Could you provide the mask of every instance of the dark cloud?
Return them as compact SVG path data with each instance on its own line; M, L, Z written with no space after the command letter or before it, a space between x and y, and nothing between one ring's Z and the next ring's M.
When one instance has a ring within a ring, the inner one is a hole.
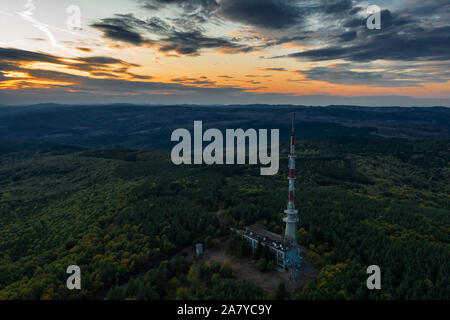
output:
M122 60L110 57L102 56L90 56L92 57L87 57L75 59L78 62L74 63L64 63L68 68L82 71L91 72L91 74L96 75L93 73L111 73L111 72L123 74L127 74L134 77L137 77L127 70L132 67L138 67L141 65L129 63Z
M274 76L270 75L245 75L245 77L252 78L270 78Z
M349 15L354 15L360 12L361 11L365 9L362 7L355 6L357 7L353 7L350 11L349 9Z
M339 42L349 42L356 38L357 31L348 29L362 28L365 24L365 19L356 15L363 7L353 7L354 2L350 0L320 0L316 1L284 0L220 0L138 0L142 6L149 9L153 14L161 10L170 9L171 14L166 17L153 15L147 19L139 19L130 14L119 14L92 24L92 26L103 31L105 36L113 40L123 41L136 45L151 45L166 54L172 52L182 55L199 55L203 49L217 49L222 52L231 54L244 53L276 46L291 42L302 43L309 41L313 43L321 40L320 31L313 32L309 29L312 18L330 21L334 20L341 27ZM236 38L216 37L206 36L204 24L209 23L223 24L223 20L229 20L272 32L268 33L263 32L261 37L257 33L252 37ZM392 17L390 11L383 11L382 16L384 23L383 27L397 23L407 23L407 20L402 21L396 17ZM323 32L333 33L333 29L328 30L329 26ZM335 31L339 27L333 26Z
M119 75L114 74L110 73L102 72L93 72L91 73L93 76L102 77L115 78L119 78Z
M160 18L154 17L144 20L138 19L131 14L116 15L112 18L101 19L101 23L95 23L90 26L104 30L104 25L108 25L109 30L115 30L116 27L123 31L127 28L126 33L122 32L118 38L116 34L105 32L104 36L113 40L125 41L124 34L126 34L127 42L137 45L151 44L161 52L165 53L174 52L181 55L199 55L202 49L217 49L227 53L248 52L254 49L252 47L238 44L235 39L228 39L221 37L206 37L200 29L194 29L187 31L181 31ZM159 37L159 40L146 40L145 33L150 33ZM134 36L130 38L129 33L138 34L139 37ZM169 2L173 4L179 2Z
M92 49L84 47L75 47L75 49L76 49L83 52L92 52Z
M35 61L53 63L60 63L59 58L55 56L48 54L42 53L23 50L12 48L0 48L0 60L13 61Z
M214 12L218 7L218 3L214 0L138 0L141 4L141 6L147 9L152 13L160 11L168 8L172 13L176 11L182 11L175 18L166 18L177 28L184 31L190 31L194 29L198 29L200 25L210 22L216 19Z
M450 27L442 27L424 31L405 33L400 34L395 32L381 33L365 38L364 42L346 47L340 46L333 46L325 48L311 50L290 54L289 57L306 59L311 60L323 60L344 59L354 61L369 61L382 59L387 60L445 60L450 59Z
M132 77L133 79L137 79L146 80L153 79L153 77L152 76L138 75L132 73L128 73L128 75Z
M370 67L363 63L346 63L334 64L327 67L316 67L306 70L295 71L305 77L299 80L293 80L291 81L306 82L313 80L324 81L335 84L358 85L365 85L373 87L421 87L423 83L438 82L445 82L450 79L449 62L444 62L426 63L426 67L422 62L410 63L399 63L382 67Z
M81 61L94 64L124 64L124 62L122 60L110 57L100 56L94 56L92 57L80 58L77 60Z
M281 45L286 43L299 42L303 41L304 40L309 39L309 35L303 34L305 35L297 36L284 36L280 38L267 41L266 45L267 47Z
M324 47L290 54L289 57L307 60L325 60L344 59L348 61L365 62L376 60L396 60L400 61L443 60L450 59L450 26L440 26L439 19L432 19L428 25L419 16L413 17L406 11L396 13L386 9L381 11L381 30L369 30L366 26L366 16L350 17L343 20L342 24L347 30L339 35L334 39L327 39L328 45ZM350 44L342 45L342 42Z
M69 62L61 57L54 56L44 53L39 53L23 50L11 48L0 48L0 71L21 71L30 74L31 70L25 69L19 65L24 62L47 62L60 65L69 69L87 72L94 76L105 76L118 77L118 74L122 75L126 75L132 78L139 79L152 79L148 76L137 75L128 71L132 67L138 67L138 64L129 63L119 59L105 56L94 56L79 58L71 58ZM41 74L32 74L32 76L40 77L44 76L45 71L41 71Z
M270 71L283 72L288 71L287 69L280 67L271 67L269 68L261 68L258 70L265 71Z
M13 62L0 62L0 71L13 71L18 69L18 64Z
M136 45L141 45L145 43L152 43L149 40L144 38L138 30L138 28L142 27L146 23L144 21L137 19L131 14L117 14L112 18L106 18L102 19L98 22L91 24L90 26L99 30L103 32L105 37L115 40Z
M220 3L219 13L224 17L230 20L262 28L275 29L281 29L290 27L299 23L301 17L301 13L298 7L292 4L293 1L283 0L247 0L243 1L239 0L222 0Z
M139 33L132 30L124 27L114 25L105 23L95 23L91 25L91 26L104 32L104 36L111 39L129 43L136 45L142 45L145 41Z
M291 42L315 46L321 42L328 45L321 48L291 55L293 57L324 60L337 58L352 59L359 61L368 61L372 59L401 59L401 54L405 51L405 58L419 59L423 51L419 43L425 33L430 30L437 30L448 25L444 18L450 11L450 5L447 0L410 0L402 6L398 6L396 13L386 9L381 12L381 30L367 30L366 23L365 3L358 0L320 0L314 1L282 0L137 0L144 6L156 12L162 8L181 9L183 13L176 17L165 21L157 17L153 17L136 25L144 26L148 32L161 36L163 42L160 46L162 52L174 51L179 54L196 55L204 48L220 48L224 52L231 53L248 52L252 51L251 42L255 50L276 46ZM220 23L220 19L244 24L262 30L263 36L245 40L247 44L239 43L233 39L215 38L207 38L200 26L207 22L216 21ZM446 51L445 45L438 45L435 38L426 42L438 52L425 54L426 58L438 56ZM313 24L316 20L334 21L334 24L325 23L317 29ZM395 40L404 46L404 50L395 47ZM376 42L387 41L379 46L384 49L376 49ZM201 45L197 46L189 43L198 40ZM342 48L342 43L352 43ZM431 20L430 14L437 15ZM445 36L439 41L446 41ZM431 22L428 26L425 22Z
M429 16L437 14L444 16L450 14L450 2L447 0L409 0L404 8L402 8L402 11L413 15L420 16ZM448 21L448 15L447 17L447 23Z
M343 24L343 27L347 28L351 28L364 27L366 26L366 20L364 19L357 18L353 18L348 20Z
M324 9L325 13L329 14L332 13L338 13L346 11L352 8L352 1L350 0L342 0L340 1L331 1L331 3L326 3Z
M161 38L159 50L163 52L175 51L180 54L187 55L197 55L201 49L209 49L213 48L234 51L243 51L252 49L247 47L238 45L224 38L215 38L204 36L200 31L182 32L175 31L166 37Z
M317 18L329 20L334 20L338 22L344 17L354 15L360 11L362 7L352 7L359 1L345 0L320 0L312 1L290 0L223 0L219 2L219 7L216 11L219 15L225 19L255 27L261 29L269 29L280 31L289 31L292 35L293 27L297 28L296 30L301 33L308 31L311 24L308 18Z
M199 8L212 10L218 6L217 2L214 0L138 0L144 8L151 10L158 10L165 6L176 6L182 8L187 11L191 11L198 10Z
M216 82L205 77L194 78L190 77L180 77L176 78L172 78L171 81L186 85L205 86L215 86Z
M173 29L168 23L161 19L157 17L152 17L146 20L146 24L142 25L145 29L152 33L159 35L165 35L171 32Z
M357 32L353 30L351 31L345 32L339 36L342 42L348 42L354 40L357 36Z
M384 71L372 71L368 70L363 72L357 71L351 71L351 65L347 64L342 64L334 67L316 67L309 70L299 71L301 73L307 76L307 80L315 80L324 81L337 84L364 85L379 87L401 87L416 86L419 84L419 80L413 78L411 74L402 76L403 79L398 80L399 74L394 72Z

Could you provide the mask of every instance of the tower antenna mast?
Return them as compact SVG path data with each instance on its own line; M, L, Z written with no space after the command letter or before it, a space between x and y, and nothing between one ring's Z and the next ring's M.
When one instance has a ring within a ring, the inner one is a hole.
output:
M296 238L298 218L297 214L298 212L295 208L294 200L295 182L295 128L294 124L295 120L295 114L293 111L292 116L292 126L289 159L289 173L288 177L289 185L289 192L287 209L284 211L286 215L283 220L286 224L284 239L289 243L289 253L287 258L288 262L290 277L290 281L293 288L295 287L297 283L301 260L300 249L297 244L297 236Z
M290 148L289 161L289 174L288 178L289 184L289 193L287 209L284 211L287 215L282 219L286 224L285 235L285 239L292 243L297 243L296 238L297 224L298 220L297 213L298 212L295 208L294 202L295 176L295 133L294 128L295 114L293 111L292 116L292 128Z

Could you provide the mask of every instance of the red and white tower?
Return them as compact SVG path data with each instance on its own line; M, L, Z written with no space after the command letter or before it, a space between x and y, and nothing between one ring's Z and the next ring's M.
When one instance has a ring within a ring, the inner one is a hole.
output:
M294 129L295 113L292 113L292 129L290 149L289 160L289 174L288 178L289 182L289 193L288 204L287 208L284 212L286 213L286 217L283 218L283 220L286 224L285 235L285 239L291 243L296 245L297 243L296 237L298 217L297 215L298 211L295 210L294 201L294 195L295 173L295 134Z

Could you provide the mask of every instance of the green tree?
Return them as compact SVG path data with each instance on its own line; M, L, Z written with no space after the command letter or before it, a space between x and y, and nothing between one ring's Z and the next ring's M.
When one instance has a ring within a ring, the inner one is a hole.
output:
M278 286L275 292L275 299L280 300L285 300L290 298L290 295L286 288L285 283L283 282L281 282Z
M259 271L263 272L267 271L267 260L264 258L260 258L257 262L257 267Z

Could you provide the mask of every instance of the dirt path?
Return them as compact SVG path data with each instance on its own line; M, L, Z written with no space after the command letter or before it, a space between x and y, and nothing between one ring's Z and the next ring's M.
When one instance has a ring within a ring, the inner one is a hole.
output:
M260 272L257 268L251 257L245 258L241 258L233 256L228 249L229 238L223 236L220 240L220 245L214 248L204 250L203 257L197 261L209 264L215 262L224 263L222 262L228 261L231 265L235 274L235 278L239 280L248 281L256 284L263 288L268 293L274 293L280 283L284 282L288 288L289 284L289 273L276 271L268 272ZM306 262L304 272L300 275L297 288L294 290L296 291L315 278L317 274L317 270L312 267L312 265ZM182 256L189 261L194 262L194 247L189 247L178 253L177 256Z

